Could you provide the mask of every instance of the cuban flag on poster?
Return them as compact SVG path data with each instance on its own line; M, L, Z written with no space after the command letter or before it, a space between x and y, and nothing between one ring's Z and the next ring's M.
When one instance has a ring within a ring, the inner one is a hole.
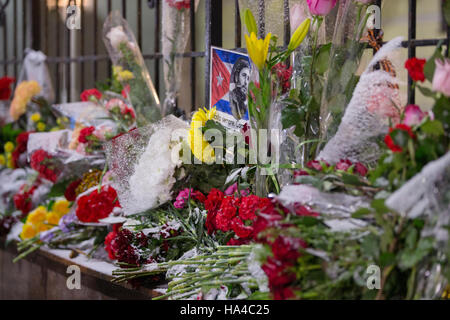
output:
M213 107L215 106L217 111L230 115L237 120L248 121L248 111L247 96L251 64L248 56L239 52L219 48L215 47L211 47L210 94L210 106Z

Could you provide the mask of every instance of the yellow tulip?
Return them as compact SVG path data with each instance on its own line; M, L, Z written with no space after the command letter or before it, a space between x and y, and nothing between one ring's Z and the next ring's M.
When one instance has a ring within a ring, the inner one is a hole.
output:
M13 151L15 146L13 145L15 144L9 141L6 144L5 142L4 148L5 152L10 153Z
M257 31L257 27L255 19L250 9L246 9L244 13L244 22L246 26L247 30L249 34L255 33L256 35Z
M308 32L310 27L310 19L308 18L302 23L300 25L296 30L292 36L289 43L288 48L289 51L293 51L302 43Z
M0 166L5 166L6 162L6 159L4 155L2 154L0 154Z
M264 40L257 38L256 34L253 31L250 36L246 35L245 36L248 53L251 59L260 71L263 69L267 58L269 47L271 36L271 32L266 36Z
M217 112L215 107L208 111L205 109L201 109L194 114L192 118L191 124L191 128L188 134L188 143L192 153L197 159L209 164L214 162L215 158L214 150L209 143L205 140L202 132L202 128L208 120L212 120Z

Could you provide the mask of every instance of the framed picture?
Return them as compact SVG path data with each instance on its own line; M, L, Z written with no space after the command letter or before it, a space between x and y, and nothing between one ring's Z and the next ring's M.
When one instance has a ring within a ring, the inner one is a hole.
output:
M229 123L233 122L240 127L248 121L248 106L247 99L248 87L250 80L250 76L251 64L248 55L238 52L215 47L211 47L210 88L210 106L213 107L215 106L222 120L225 120Z

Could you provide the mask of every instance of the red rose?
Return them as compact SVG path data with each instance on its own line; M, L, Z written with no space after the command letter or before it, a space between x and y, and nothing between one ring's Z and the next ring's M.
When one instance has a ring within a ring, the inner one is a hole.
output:
M12 84L15 82L15 78L6 77L2 77L1 79L0 77L0 100L9 100L12 92L11 85Z
M114 188L106 186L108 187L102 187L99 194L97 189L88 195L84 195L78 199L77 204L76 214L79 220L83 222L97 222L101 219L108 217L115 207L120 207L120 204L117 198L117 193Z
M76 194L76 190L82 180L80 179L79 179L70 183L67 187L64 194L65 198L69 201L75 201L77 196Z
M293 282L296 278L295 274L287 270L291 265L281 263L272 258L268 257L267 262L261 267L268 277L269 285L271 288L289 285Z
M205 201L205 209L209 211L212 210L218 210L224 197L224 194L220 190L213 188L208 195Z
M16 208L18 210L22 211L22 214L25 215L29 213L32 209L32 196L34 192L38 187L41 182L38 178L33 184L30 188L27 184L22 185L18 193L13 196L13 201Z
M83 143L88 143L87 137L91 135L92 135L95 130L95 127L91 126L92 127L88 127L84 128L81 130L78 138L78 142Z
M426 61L425 59L418 59L414 57L409 59L405 62L405 67L408 71L411 78L415 81L419 81L423 82L425 81L424 68Z
M96 101L101 99L102 95L102 93L98 90L94 88L95 89L90 89L86 90L81 93L80 97L83 102L91 101L95 99Z
M108 253L108 255L111 260L115 260L116 259L116 255L115 251L112 246L113 241L114 241L117 236L118 235L116 231L109 232L105 239L104 243L105 245L105 249Z
M19 163L20 156L27 151L27 146L29 135L34 132L29 131L31 132L23 132L18 135L16 139L16 146L13 152L12 153L12 159L14 167L15 168L19 168L21 164L22 163Z
M396 145L391 135L391 133L398 130L402 131L407 132L410 137L414 139L416 137L415 136L410 127L404 124L398 124L394 127L396 128L391 128L389 129L389 133L386 135L384 140L386 145L388 146L388 148L394 152L402 152L403 150L401 146Z

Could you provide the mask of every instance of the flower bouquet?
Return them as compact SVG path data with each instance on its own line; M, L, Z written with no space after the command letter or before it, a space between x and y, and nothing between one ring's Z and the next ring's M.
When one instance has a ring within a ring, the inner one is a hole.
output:
M125 20L121 16L119 12L115 11L106 19L103 30L104 42L115 68L122 68L118 71L121 82L124 86L129 87L129 96L136 113L138 125L141 126L158 121L161 117L160 102L141 53L134 36Z

